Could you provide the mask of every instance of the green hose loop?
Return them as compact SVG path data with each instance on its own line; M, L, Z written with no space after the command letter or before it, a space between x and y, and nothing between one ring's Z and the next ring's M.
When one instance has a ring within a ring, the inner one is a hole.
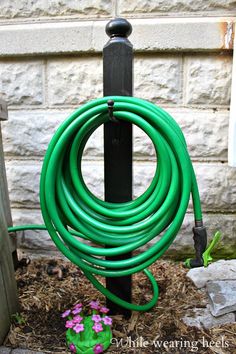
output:
M56 246L66 257L80 268L97 289L101 291L107 298L121 306L131 310L147 311L154 306L158 298L158 287L152 274L146 268L163 255L175 238L182 224L188 205L191 193L193 201L195 220L201 220L202 216L198 188L194 172L181 129L170 115L162 109L149 102L134 97L111 96L91 101L75 111L59 128L53 137L48 147L43 164L40 183L40 199L41 209L45 225L28 225L8 230L13 231L34 228L47 229ZM114 117L119 120L126 120L142 129L151 139L155 148L157 159L157 164L154 177L150 185L144 193L136 199L125 203L112 203L101 200L92 194L85 184L81 170L81 161L84 147L92 133L101 125L109 120L107 105L109 99L114 100ZM96 279L96 275L101 275L105 277L117 277L130 275L143 270L153 286L153 299L145 305L138 305L127 303L110 292ZM125 254L135 251L130 259L112 261L104 257ZM146 244L145 251L139 249ZM154 238L159 235L158 239Z

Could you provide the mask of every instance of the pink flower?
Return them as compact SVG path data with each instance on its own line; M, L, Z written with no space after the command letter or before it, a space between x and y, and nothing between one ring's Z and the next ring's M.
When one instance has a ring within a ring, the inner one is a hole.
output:
M76 308L75 307L72 311L72 312L74 315L79 314L82 310L82 308L80 307Z
M72 342L69 346L69 348L72 353L76 353L76 347Z
M111 318L107 316L103 317L102 319L105 325L112 325L112 318Z
M103 331L103 328L101 323L95 323L93 327L92 326L92 330L93 328L96 333Z
M68 328L73 328L74 324L75 323L71 320L67 320L69 321L66 321L65 327Z
M78 315L74 317L72 321L73 321L74 324L79 323L83 320L83 319L84 318L79 315Z
M82 308L83 307L82 303L79 303L74 306L75 310L77 308Z
M96 344L93 349L94 353L97 354L103 353L103 345L101 344Z
M73 328L73 329L77 334L83 331L84 331L84 325L82 324L77 323Z
M99 301L91 301L89 305L90 305L91 309L99 310L100 308L100 306Z
M105 314L109 312L109 309L103 306L103 308L102 306L99 310L100 312Z
M92 320L97 323L101 321L102 319L100 315L94 314L96 315L92 315Z
M62 313L61 317L64 318L69 316L71 312L71 310L67 310L63 313Z

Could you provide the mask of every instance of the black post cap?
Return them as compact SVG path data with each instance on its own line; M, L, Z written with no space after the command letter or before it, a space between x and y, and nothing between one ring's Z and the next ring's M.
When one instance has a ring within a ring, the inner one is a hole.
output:
M106 26L106 33L110 38L117 37L123 37L127 38L132 32L132 27L131 25L126 19L122 18L115 18L108 22Z

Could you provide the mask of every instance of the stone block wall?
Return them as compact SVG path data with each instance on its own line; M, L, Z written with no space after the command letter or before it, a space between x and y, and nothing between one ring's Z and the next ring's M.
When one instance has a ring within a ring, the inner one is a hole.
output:
M0 38L3 42L0 52L0 94L9 104L9 120L2 125L7 173L14 224L42 223L38 194L41 165L48 143L59 124L78 106L96 97L102 97L102 46L108 41L104 31L106 22L114 16L122 16L131 21L134 30L130 38L135 50L134 71L134 95L151 101L166 109L179 123L185 135L198 180L205 220L210 238L217 229L222 231L223 241L218 251L218 256L232 256L236 245L236 169L227 166L227 141L232 69L233 24L236 14L236 4L234 0L196 1L180 0L138 1L130 0L76 0L63 1L51 0L17 1L6 0L0 4ZM155 168L155 155L151 141L138 128L134 128L134 197L142 193L150 182ZM94 133L85 149L83 165L83 175L90 189L99 197L103 197L103 143L102 128ZM41 254L55 249L47 232L24 232L18 234L18 246L35 254ZM182 229L168 254L177 258L184 258L192 252L192 229L193 223L192 207L191 202Z

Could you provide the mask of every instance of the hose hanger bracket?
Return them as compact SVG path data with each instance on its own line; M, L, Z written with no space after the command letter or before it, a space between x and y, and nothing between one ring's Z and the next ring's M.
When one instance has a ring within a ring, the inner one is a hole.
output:
M119 120L113 115L114 109L114 101L112 100L108 100L107 103L108 106L109 120L114 123L119 123Z

